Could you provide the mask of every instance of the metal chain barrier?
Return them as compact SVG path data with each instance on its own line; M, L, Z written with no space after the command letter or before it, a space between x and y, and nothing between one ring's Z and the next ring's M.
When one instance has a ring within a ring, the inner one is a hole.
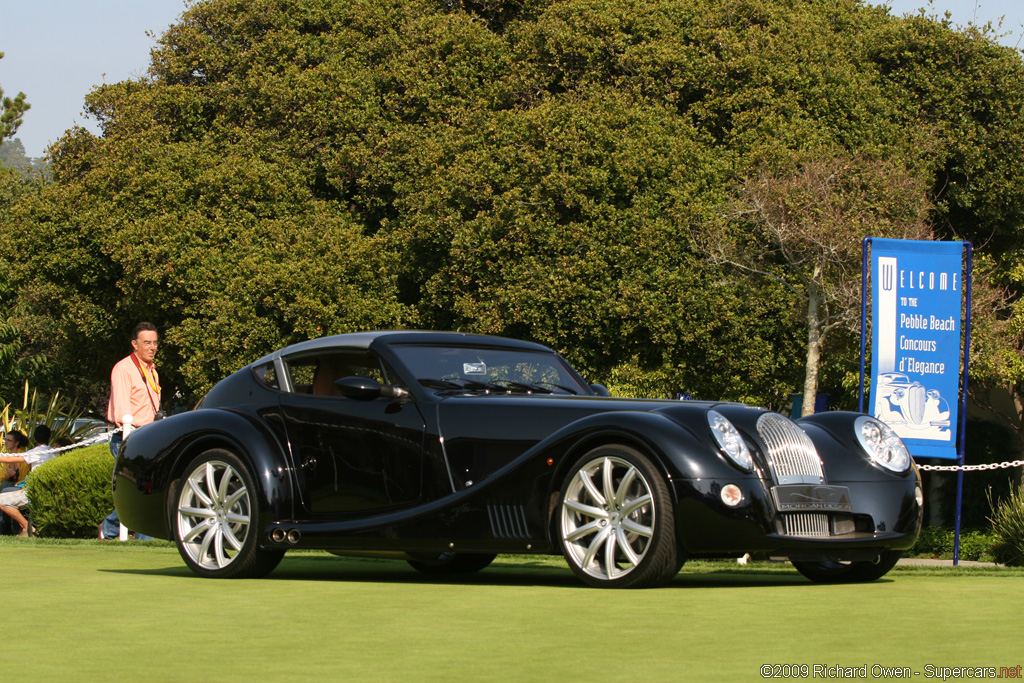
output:
M64 447L48 447L50 451L58 454L75 449L96 444L97 443L109 441L112 436L117 433L123 430L116 427L109 430Z
M964 471L981 471L988 470L1005 469L1024 466L1024 460L1017 460L1008 462L980 464L981 465L954 465L948 466L926 465L918 465L917 469L923 471L941 471L945 472Z

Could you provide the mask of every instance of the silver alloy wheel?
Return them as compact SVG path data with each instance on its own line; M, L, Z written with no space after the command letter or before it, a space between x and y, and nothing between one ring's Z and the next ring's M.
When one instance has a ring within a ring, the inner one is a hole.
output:
M589 461L577 470L565 491L561 509L561 532L564 546L574 563L586 574L598 580L613 580L627 575L639 565L650 548L655 526L655 507L650 485L635 465L624 459L604 456Z
M177 530L181 547L198 566L211 570L223 569L232 563L242 549L249 531L252 511L249 492L242 477L231 464L220 460L209 460L196 467L184 482L179 497L177 509Z

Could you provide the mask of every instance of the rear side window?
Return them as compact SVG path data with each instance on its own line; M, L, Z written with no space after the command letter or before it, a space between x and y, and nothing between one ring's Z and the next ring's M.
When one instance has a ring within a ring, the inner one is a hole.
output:
M272 361L267 363L254 367L253 371L259 381L269 387L276 389L280 389L276 371L275 365Z

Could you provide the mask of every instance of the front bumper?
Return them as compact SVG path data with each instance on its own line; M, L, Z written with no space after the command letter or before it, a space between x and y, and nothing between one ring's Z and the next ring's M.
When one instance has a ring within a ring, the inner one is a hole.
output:
M916 488L920 486L915 476L865 482L838 482L848 493L848 500L836 505L809 504L804 510L790 504L788 511L780 511L771 485L755 477L739 477L728 480L704 479L675 481L677 539L689 557L728 557L746 554L805 560L869 560L884 551L909 549L916 542L924 512L917 501ZM729 506L722 499L722 489L728 484L738 485L744 494L738 505Z

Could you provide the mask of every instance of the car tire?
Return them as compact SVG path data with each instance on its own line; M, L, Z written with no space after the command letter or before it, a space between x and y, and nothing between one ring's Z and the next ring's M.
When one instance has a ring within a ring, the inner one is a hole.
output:
M473 553L467 554L443 553L432 560L408 560L409 564L419 572L429 575L444 575L467 574L478 572L491 564L496 557L496 554L479 554Z
M597 587L643 588L661 585L669 581L682 566L682 556L675 537L674 506L664 477L648 458L630 447L614 444L594 448L574 464L561 489L557 514L556 536L569 566L584 583Z
M895 566L902 555L902 551L888 551L882 553L877 562L865 561L841 562L806 562L792 561L793 566L804 576L817 583L860 583L874 581L886 574Z
M265 575L277 567L285 552L258 548L257 514L255 508L256 490L247 467L235 454L219 448L205 452L191 461L185 469L182 477L175 481L168 499L171 532L180 554L191 570L201 576L211 578L257 578Z

